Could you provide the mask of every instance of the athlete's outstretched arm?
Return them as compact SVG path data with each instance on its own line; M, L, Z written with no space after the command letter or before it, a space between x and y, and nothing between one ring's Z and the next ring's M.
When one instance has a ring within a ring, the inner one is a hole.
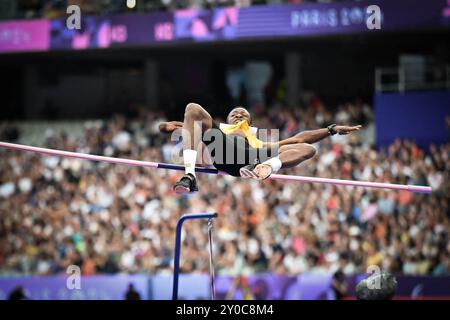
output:
M330 136L328 128L321 128L323 129L311 130L303 131L289 138L274 143L279 143L278 146L288 145L300 143L305 143L312 144L322 140ZM342 135L346 135L352 132L357 131L363 126L358 125L356 126L335 126L334 129L336 133ZM273 143L269 142L265 145L270 147Z
M330 135L328 127L323 129L303 131L293 137L297 137L297 143L307 143L311 144L322 140ZM355 126L335 126L334 129L335 132L340 135L346 135L352 132L357 131L363 126L357 125Z
M177 129L179 129L183 127L183 122L175 121L171 121L167 122L163 122L159 124L159 128L160 132L167 133L171 133Z

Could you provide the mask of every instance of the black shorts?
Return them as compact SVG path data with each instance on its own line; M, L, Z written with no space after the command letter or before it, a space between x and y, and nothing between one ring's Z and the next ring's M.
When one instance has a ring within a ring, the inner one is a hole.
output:
M216 122L213 121L213 124L211 129L205 131L202 137L202 142L206 145L208 149L215 168L236 177L240 176L239 170L244 166L255 163L256 160L263 162L278 155L278 148L254 148L248 144L247 140L241 136L231 135L227 135L221 131Z

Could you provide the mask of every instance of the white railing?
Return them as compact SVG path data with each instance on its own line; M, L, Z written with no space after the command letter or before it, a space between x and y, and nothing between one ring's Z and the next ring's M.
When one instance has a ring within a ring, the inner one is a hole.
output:
M450 89L450 66L440 67L429 67L407 68L403 67L391 68L375 68L375 90L378 92L383 92L390 91L401 92L413 90Z

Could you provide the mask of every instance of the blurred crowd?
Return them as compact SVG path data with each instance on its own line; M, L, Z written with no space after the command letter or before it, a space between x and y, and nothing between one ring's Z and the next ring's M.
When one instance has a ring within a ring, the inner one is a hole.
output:
M325 108L321 102L313 99L307 108L291 110L277 105L269 110L254 109L254 125L260 128L279 128L284 138L303 130L319 128L334 122L341 124L361 124L366 128L357 134L328 138L316 144L317 154L310 160L295 168L280 172L286 174L433 186L432 195L316 184L245 180L228 176L198 175L200 192L194 195L178 196L173 193L172 186L182 173L173 171L124 166L39 155L34 153L0 150L0 274L48 274L63 273L69 265L79 265L85 275L122 272L137 273L171 273L176 222L183 213L213 211L220 214L214 225L216 269L222 275L244 275L262 272L295 275L304 272L341 272L348 274L366 271L369 266L377 265L386 271L407 274L450 274L449 167L450 144L420 148L413 141L397 140L386 149L376 150L369 141L374 122L371 107L359 102L340 105L332 110ZM162 113L143 111L134 120L118 115L106 120L85 122L82 137L76 137L69 133L45 132L45 146L63 150L159 162L170 162L181 150L180 142L158 132L158 124L166 119ZM208 272L207 227L205 222L191 221L185 224L183 235L182 272ZM10 137L20 138L20 131Z
M132 8L127 7L127 0L1 0L0 5L4 15L0 15L2 19L25 18L55 18L67 16L66 10L69 5L78 5L84 14L93 15L100 15L133 12L141 12L162 11L184 9L195 9L228 6L248 7L254 5L266 5L288 3L294 4L307 3L327 3L341 1L343 0L135 0L135 6Z

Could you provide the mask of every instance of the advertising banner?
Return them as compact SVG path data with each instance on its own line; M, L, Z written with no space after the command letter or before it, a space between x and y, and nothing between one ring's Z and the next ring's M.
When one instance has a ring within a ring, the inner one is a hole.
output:
M0 52L14 52L37 51L45 51L49 49L50 35L49 29L50 23L48 20L43 19L41 20L32 20L16 22L17 21L6 22L0 23Z
M445 15L447 4L446 0L439 0L426 2L419 0L396 1L380 0L371 0L369 1L355 1L324 4L312 4L257 6L241 9L239 13L238 25L236 33L236 38L295 36L315 36L335 34L350 34L355 33L412 30L436 28L448 26L448 19ZM380 9L381 17L380 29L368 29L368 21L373 12L369 7L375 5Z
M132 275L121 274L111 275L81 276L79 289L74 288L67 284L68 277L64 275L58 276L0 277L0 300L8 299L9 295L19 286L23 287L26 297L33 300L98 300L123 300L131 283L142 299L159 300L168 300L172 298L173 277L171 274L150 276L144 275ZM216 298L222 300L244 300L248 299L265 300L332 300L336 298L331 286L333 274L306 273L296 276L269 274L259 274L243 277L217 276L215 280ZM398 284L394 299L450 299L450 276L411 276L397 275L396 279ZM179 280L179 290L178 295L180 300L210 300L210 278L208 274L181 274ZM355 286L369 274L348 276L346 280L349 292L346 299L355 299Z
M148 299L149 286L148 285L149 277L142 275L120 275L107 275L91 276L81 277L79 290L72 285L74 284L66 275L54 276L48 276L0 278L0 300L4 300L19 286L23 287L26 297L32 300L124 300L129 285L132 284L134 288L140 295L142 299Z
M100 49L114 47L147 46L165 42L187 42L224 41L263 38L319 36L338 34L376 33L390 31L407 31L446 28L450 27L450 6L446 0L423 1L419 0L367 0L330 3L277 4L273 5L253 6L243 8L233 7L206 9L191 9L168 12L142 13L106 16L81 16L81 30L71 30L66 27L66 19L20 21L4 22L0 23L0 52L23 51ZM371 28L370 23L375 11L374 7L379 9L380 29Z
M136 45L144 45L156 42L171 41L174 39L173 15L170 13L157 13L153 14L141 14L105 17L86 17L82 19L81 30L70 30L66 27L66 23L65 19L52 20L51 25L51 48L57 50L71 49L75 50L96 49Z

